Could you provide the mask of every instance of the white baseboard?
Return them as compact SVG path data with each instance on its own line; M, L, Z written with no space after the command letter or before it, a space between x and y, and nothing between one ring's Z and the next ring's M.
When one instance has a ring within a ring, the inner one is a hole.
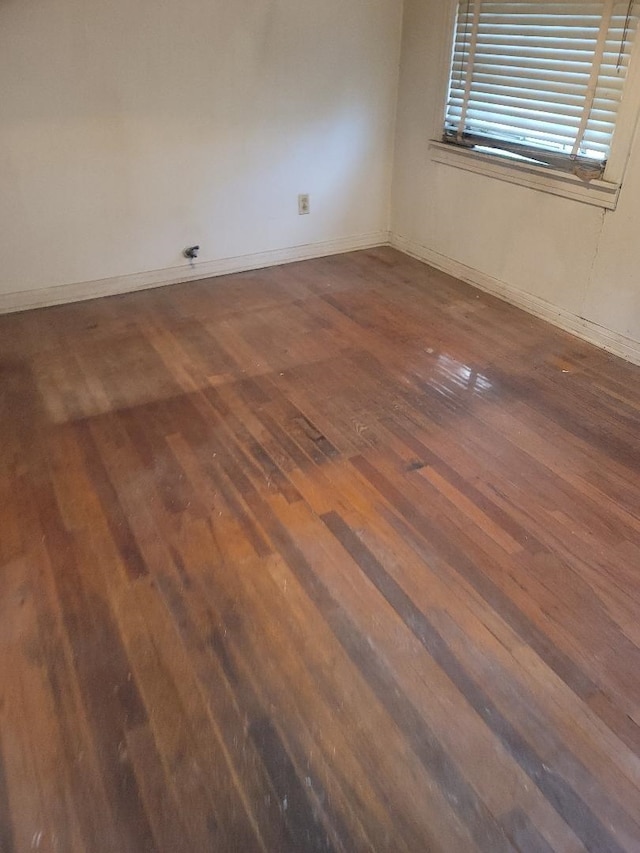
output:
M446 273L527 311L578 337L603 349L636 364L640 364L640 342L605 328L593 322L558 307L540 298L516 289L504 282L430 249L416 242L392 233L390 240L393 247Z
M386 230L354 237L342 238L332 241L309 244L254 254L197 263L192 268L188 265L91 281L80 282L31 290L0 294L0 314L126 293L168 285L264 268L271 266L322 257L375 247L389 244L389 234Z
M120 294L178 283L215 277L272 266L387 245L391 246L442 271L523 309L584 340L640 366L640 342L605 328L591 321L566 311L540 298L516 289L510 285L404 237L384 231L354 237L342 238L332 241L309 244L254 254L197 263L192 267L177 267L98 280L74 283L26 291L0 294L0 314Z

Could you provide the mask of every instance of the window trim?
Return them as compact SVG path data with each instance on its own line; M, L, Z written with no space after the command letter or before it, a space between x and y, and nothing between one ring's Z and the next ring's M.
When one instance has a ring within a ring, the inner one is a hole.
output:
M441 57L440 91L429 148L431 161L472 172L611 210L616 208L633 142L637 134L640 111L640 32L633 45L625 87L617 118L610 154L602 178L587 182L568 172L515 160L495 154L489 154L442 141L449 89L449 80L458 4L458 0L451 0L443 5L443 49Z
M438 163L485 175L497 179L613 210L616 206L621 184L600 179L584 181L572 173L543 166L516 161L496 154L489 154L432 139L429 143L431 160Z

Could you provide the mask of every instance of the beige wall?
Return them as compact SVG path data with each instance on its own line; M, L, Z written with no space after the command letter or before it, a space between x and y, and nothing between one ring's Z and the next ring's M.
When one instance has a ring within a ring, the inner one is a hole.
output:
M339 239L387 232L402 4L394 0L188 0L165 0L1 0L0 11L0 294L185 266L180 252L186 245L200 243L202 262ZM297 194L311 193L312 215L298 217Z
M434 119L442 99L442 67L447 64L449 19L445 0L405 0L402 58L399 95L391 230L401 237L425 248L426 253L467 266L473 279L494 279L500 290L522 304L534 304L551 317L554 310L577 319L567 325L579 328L580 318L589 321L593 338L598 339L598 327L604 327L603 334L621 335L640 343L640 142L636 136L617 210L605 214L602 209L430 161L428 142L434 131Z

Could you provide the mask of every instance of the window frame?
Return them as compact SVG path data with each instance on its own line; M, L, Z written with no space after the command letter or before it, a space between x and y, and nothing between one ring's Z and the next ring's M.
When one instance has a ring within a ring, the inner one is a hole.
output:
M602 177L588 182L568 172L513 159L495 154L489 154L442 141L449 91L452 55L459 0L448 0L443 5L443 48L440 62L441 72L439 84L440 95L438 99L433 129L429 146L430 158L434 162L461 169L611 210L616 208L640 115L640 31L634 41L624 90L617 117L610 154Z

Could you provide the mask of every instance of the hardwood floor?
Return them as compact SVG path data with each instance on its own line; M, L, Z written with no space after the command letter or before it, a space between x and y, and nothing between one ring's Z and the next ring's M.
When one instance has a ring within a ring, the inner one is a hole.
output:
M640 849L640 370L388 248L0 318L0 850L72 853L315 851L610 853Z

